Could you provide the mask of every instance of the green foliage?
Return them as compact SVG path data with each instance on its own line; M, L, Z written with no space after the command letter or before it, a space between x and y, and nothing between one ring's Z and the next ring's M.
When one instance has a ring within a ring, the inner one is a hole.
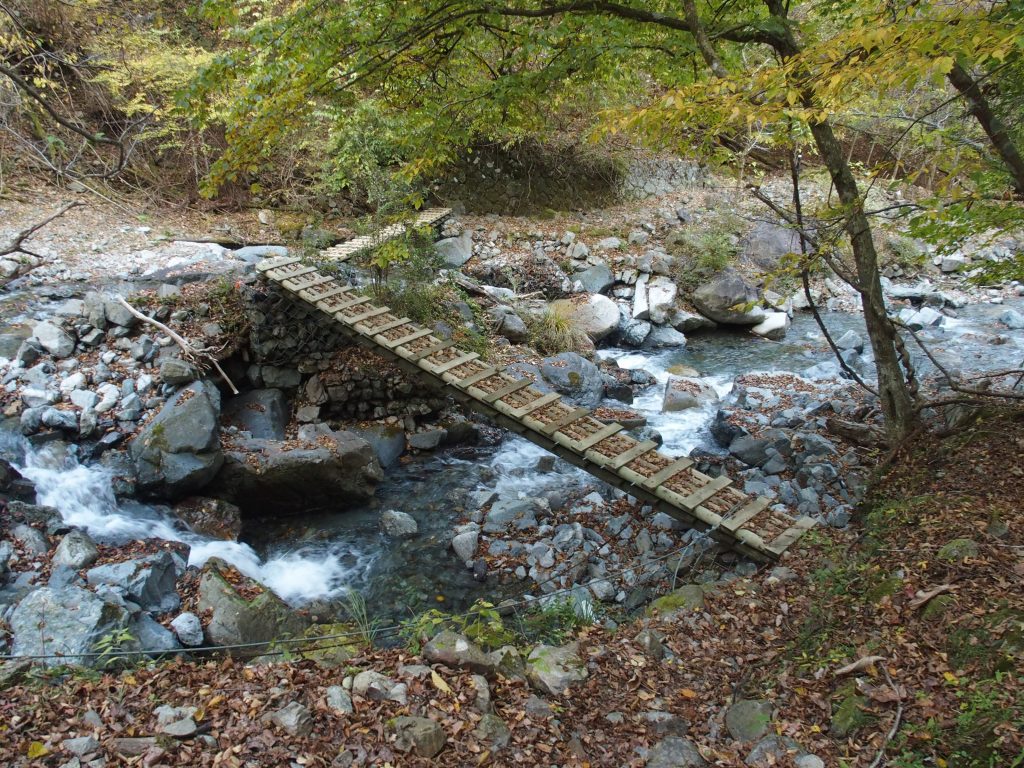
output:
M399 634L414 653L418 653L422 642L431 638L443 630L450 630L465 636L486 650L499 648L505 645L514 644L517 636L506 627L500 614L493 604L485 601L477 601L466 613L453 615L433 608L403 623Z
M547 355L568 351L585 353L591 349L592 345L587 334L577 327L570 316L556 309L548 307L538 316L528 316L524 318L528 328L530 345L540 353Z
M116 664L121 664L132 658L117 655L119 651L134 650L138 645L137 640L128 627L110 631L96 641L93 650L100 655L97 660L97 667L107 668Z
M348 589L341 600L348 616L355 626L357 632L364 645L372 646L376 637L380 631L380 619L370 617L365 599L362 594L352 589Z
M667 240L666 247L669 254L674 257L672 278L682 287L692 289L733 263L739 249L731 232L720 228L697 233L685 229L672 233Z
M595 619L593 604L589 602L579 602L571 596L547 601L537 610L528 612L519 618L519 633L527 642L557 645L565 643L580 629L592 625Z

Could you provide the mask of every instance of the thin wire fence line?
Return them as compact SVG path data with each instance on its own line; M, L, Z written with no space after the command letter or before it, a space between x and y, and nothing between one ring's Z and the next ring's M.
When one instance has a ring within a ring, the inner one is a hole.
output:
M346 644L322 645L324 641L348 639L364 639L369 635L375 639L389 639L398 637L406 625L398 624L380 628L308 637L284 638L276 640L179 648L161 651L145 650L115 650L104 652L61 653L20 655L10 654L0 654L0 661L66 659L122 658L136 656L146 656L159 657L182 654L260 648L268 648L264 656L327 650ZM524 605L543 609L544 603L557 596L573 593L580 589L587 589L587 584L578 584L538 596L521 593L519 598L499 603L496 609L512 611ZM589 583L603 581L633 570L637 564L646 565L664 560L693 548L696 543L692 541L675 550L652 558L636 557L626 566L591 579ZM531 589L539 587L560 578L565 574L557 574L534 584ZM452 619L469 618L474 614L471 610L458 614L449 615ZM305 645L305 648L274 648L281 645Z

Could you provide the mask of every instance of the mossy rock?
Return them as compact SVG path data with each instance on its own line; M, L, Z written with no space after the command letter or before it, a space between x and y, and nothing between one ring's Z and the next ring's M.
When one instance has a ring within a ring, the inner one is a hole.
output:
M936 597L929 601L925 606L921 615L924 620L929 621L938 620L943 618L947 612L948 608L954 603L954 596L945 594Z
M903 580L895 575L884 579L873 586L865 592L865 600L873 604L879 603L883 598L892 596L900 590L903 584Z
M353 642L344 642L357 633L357 628L352 625L340 623L320 624L311 626L303 633L304 637L309 638L314 641L300 654L302 659L313 661L317 666L328 669L343 667L348 661L359 653L360 649L359 645ZM349 638L337 638L336 635L345 635Z
M700 585L685 585L675 591L653 601L647 609L648 616L655 613L663 614L680 611L697 611L703 608L705 601L705 591Z
M838 738L844 738L878 718L863 710L868 704L868 699L856 693L855 683L851 682L840 688L837 693L839 697L838 703L834 706L830 729L830 734Z
M978 556L980 550L978 545L974 540L963 538L958 538L950 541L941 548L938 553L938 558L950 562L960 562Z

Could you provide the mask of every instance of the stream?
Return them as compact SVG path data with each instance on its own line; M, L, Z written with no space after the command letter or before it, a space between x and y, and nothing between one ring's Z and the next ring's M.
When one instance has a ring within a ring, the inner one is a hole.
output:
M546 452L523 439L509 434L499 447L465 449L410 457L389 471L387 480L368 504L339 514L320 513L306 517L247 522L238 543L210 539L191 532L164 507L115 498L110 471L98 465L84 466L76 460L73 447L57 442L33 449L22 437L0 430L0 454L14 463L36 484L39 503L56 507L68 523L83 528L99 541L112 544L150 537L184 542L191 547L190 564L199 565L211 557L222 557L293 605L315 607L342 597L349 588L361 592L376 619L389 624L431 607L462 611L479 598L500 599L493 584L479 584L450 551L451 528L465 519L468 494L474 491L495 491L503 495L565 497L583 495L601 484L584 472L557 460L553 472L537 468ZM600 350L600 357L615 359L623 368L644 368L659 382L641 393L632 404L664 438L668 453L683 454L697 447L712 447L707 428L718 406L667 414L660 413L663 388L673 366L686 365L706 375L723 396L737 374L756 372L815 372L835 379L837 367L812 316L799 313L784 341L766 341L742 332L713 332L690 336L687 347L654 352L617 348ZM1024 359L1024 333L1018 332L996 345L991 337L1005 332L995 321L1006 308L1024 308L1022 299L1002 305L972 304L942 326L922 332L946 365L975 370L1014 367ZM379 531L379 511L390 508L406 511L419 522L419 536L405 540L390 540ZM835 338L852 329L864 336L862 317L851 314L828 313L824 316Z

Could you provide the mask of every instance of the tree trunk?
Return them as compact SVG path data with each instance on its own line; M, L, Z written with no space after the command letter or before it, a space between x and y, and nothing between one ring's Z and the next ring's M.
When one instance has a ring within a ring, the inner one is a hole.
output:
M919 418L910 389L905 378L897 347L896 329L889 319L885 308L878 267L878 260L869 222L864 212L856 181L843 155L841 145L828 123L811 123L810 128L819 152L825 163L842 204L846 207L844 228L851 241L865 321L876 363L879 397L889 435L896 442L915 428Z
M966 99L970 112L977 120L1012 177L1012 184L1018 196L1024 197L1024 160L999 117L994 113L977 82L973 78L959 63L954 63L948 75L948 79L955 89Z

